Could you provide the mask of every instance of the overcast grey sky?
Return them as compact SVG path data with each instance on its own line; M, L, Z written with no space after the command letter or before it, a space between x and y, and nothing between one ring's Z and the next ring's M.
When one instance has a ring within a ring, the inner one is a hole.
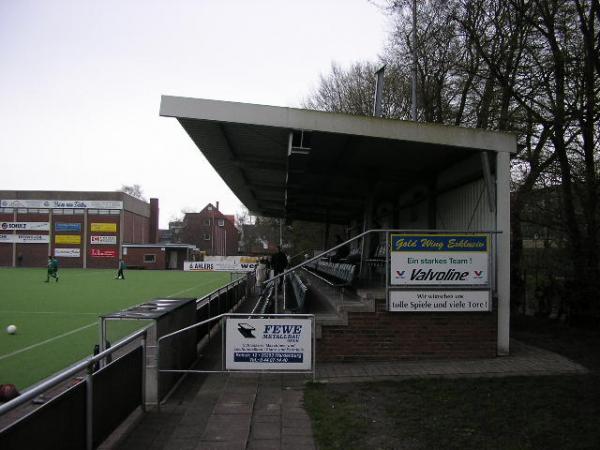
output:
M159 197L162 228L184 208L199 210L209 202L219 201L224 214L240 211L241 204L207 162L175 119L158 117L161 94L297 107L334 61L344 65L360 60L374 60L383 48L389 24L382 12L366 0L189 0L0 0L0 189L31 190L116 190L123 184L141 184L146 197Z

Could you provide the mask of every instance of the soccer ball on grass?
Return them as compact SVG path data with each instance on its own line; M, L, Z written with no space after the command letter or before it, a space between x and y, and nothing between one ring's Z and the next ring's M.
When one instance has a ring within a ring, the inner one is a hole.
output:
M8 334L12 335L16 334L17 330L17 328L16 326L11 324L12 325L7 326L6 331Z

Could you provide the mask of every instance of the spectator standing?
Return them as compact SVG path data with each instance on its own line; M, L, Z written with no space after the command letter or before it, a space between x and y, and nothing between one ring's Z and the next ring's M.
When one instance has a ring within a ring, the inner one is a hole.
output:
M267 279L267 267L265 259L261 258L258 263L257 265L256 272L256 283L257 293L259 296L262 292L262 286L263 282Z
M288 265L287 255L283 251L280 245L277 246L278 251L271 256L271 266L274 272L274 276L276 276L284 272L284 271ZM279 287L283 285L283 280L282 277L278 283Z

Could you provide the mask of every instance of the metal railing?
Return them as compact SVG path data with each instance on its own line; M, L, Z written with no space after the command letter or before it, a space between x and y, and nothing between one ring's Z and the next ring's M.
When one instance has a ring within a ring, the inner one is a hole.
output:
M84 380L86 384L86 449L93 449L93 419L92 415L93 405L93 382L94 366L101 361L110 356L115 352L134 341L141 338L142 353L143 351L142 361L145 361L146 345L147 327L144 328L116 343L111 347L85 360L80 362L33 387L14 399L0 406L0 416L11 411L21 405L32 400L55 386L84 371L86 372L86 376ZM141 393L142 403L141 407L144 407L145 390L145 384L142 379ZM142 375L145 371L142 367Z
M269 373L312 373L314 381L315 373L314 369L315 347L314 315L306 314L263 314L241 313L223 313L208 319L189 326L161 336L157 341L157 365L159 368L160 358L160 343L164 340L212 322L219 321L224 318L229 317L241 317L245 318L256 317L302 317L313 319L312 336L312 371L269 371ZM197 373L201 374L212 373L219 373L230 372L223 367L225 363L224 354L222 353L222 362L221 370L205 370L183 369L159 369L158 372L167 373ZM222 331L222 352L224 351L225 334ZM266 370L257 370L255 371L244 371L251 373L264 373Z
M371 229L363 232L318 254L318 255L311 257L273 277L263 282L263 287L268 283L275 282L275 311L277 314L278 285L279 283L275 281L284 278L283 287L283 309L286 305L285 290L285 279L291 273L301 268L305 268L305 266L314 261L317 261L324 257L341 248L348 245L354 241L365 238L372 234L381 233L385 233L385 239L386 245L389 245L389 234L394 233L419 234L448 234L452 233L473 234L484 234L495 235L502 234L502 231L494 230L471 230L467 231L457 230L406 229L384 229ZM385 282L387 287L389 274L388 271L389 259L386 255L385 260L385 275L386 279ZM363 274L363 264L367 258L363 251L361 254L359 273ZM490 283L495 289L495 279L491 279ZM364 246L360 246L364 251Z

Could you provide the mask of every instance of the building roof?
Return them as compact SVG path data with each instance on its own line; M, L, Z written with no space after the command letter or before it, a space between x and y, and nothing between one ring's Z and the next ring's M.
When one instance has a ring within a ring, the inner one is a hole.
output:
M180 249L196 249L196 246L192 245L193 244L173 243L164 242L162 243L158 243L136 244L123 244L122 247L135 248L159 248Z
M177 119L206 158L236 195L252 213L275 217L343 223L361 214L369 195L375 193L398 192L425 181L440 171L479 152L516 152L516 137L510 134L424 123L288 108L169 96L162 96L160 115Z

